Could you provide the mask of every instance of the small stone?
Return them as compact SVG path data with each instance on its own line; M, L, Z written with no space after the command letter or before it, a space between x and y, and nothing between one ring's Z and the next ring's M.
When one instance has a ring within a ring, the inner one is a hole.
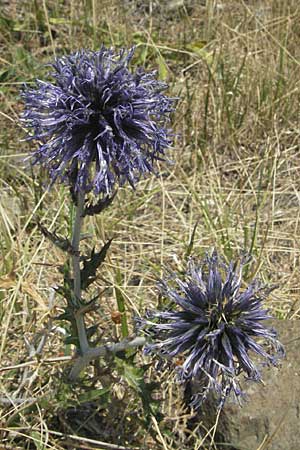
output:
M243 388L247 394L247 398L242 407L227 400L221 412L215 438L216 445L219 450L274 450L300 450L300 320L274 320L271 324L278 332L279 339L285 347L286 356L279 364L278 368L266 367L262 369L263 380L264 384L249 382L243 383ZM216 418L216 411L210 400L204 407L199 417L207 428L213 426Z

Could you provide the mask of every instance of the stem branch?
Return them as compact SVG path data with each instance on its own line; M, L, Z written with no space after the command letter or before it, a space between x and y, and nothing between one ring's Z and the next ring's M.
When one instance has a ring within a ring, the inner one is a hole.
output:
M114 343L101 346L102 347L91 348L76 360L74 365L71 370L69 377L70 381L75 381L78 377L80 373L92 360L122 351L130 348L139 347L145 345L146 341L145 337L137 337L132 340L125 339L118 343Z

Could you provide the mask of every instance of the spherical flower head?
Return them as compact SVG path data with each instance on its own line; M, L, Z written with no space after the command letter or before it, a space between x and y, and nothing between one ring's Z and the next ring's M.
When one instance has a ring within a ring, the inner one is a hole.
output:
M25 101L25 109L22 119L26 126L31 132L29 139L39 142L39 147L33 154L32 164L40 163L48 169L52 183L57 180L69 182L75 191L110 194L117 184L122 185L127 181L134 187L141 175L154 171L153 162L164 158L166 148L170 146L172 133L166 127L170 113L173 109L174 99L169 98L162 93L167 85L155 79L155 72L146 73L142 68L132 72L127 68L135 49L117 52L103 47L97 52L82 50L67 56L57 58L51 66L54 70L52 74L53 82L37 80L35 88L24 88L22 95Z
M257 354L266 362L275 365L278 357L283 355L283 348L276 338L276 331L267 327L262 323L271 317L263 305L265 299L272 289L262 285L256 280L244 287L242 280L242 269L247 260L243 259L226 265L215 252L211 256L207 255L204 262L197 264L192 258L189 262L187 271L183 280L172 272L168 281L161 281L159 285L162 296L178 306L167 311L148 312L147 318L140 321L142 326L151 339L146 348L146 353L153 353L169 360L175 359L180 380L185 383L191 381L199 387L199 392L193 397L191 404L196 408L200 406L210 390L215 391L221 406L231 391L237 397L242 394L238 375L243 372L248 380L261 381L260 371L251 358L251 354Z

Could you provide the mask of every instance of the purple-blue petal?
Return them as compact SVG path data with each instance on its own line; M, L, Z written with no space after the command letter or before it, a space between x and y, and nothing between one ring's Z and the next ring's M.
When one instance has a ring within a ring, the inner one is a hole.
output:
M128 66L133 56L134 50L116 52L103 47L97 52L84 50L58 58L52 65L54 82L37 81L35 88L24 87L22 95L25 101L25 108L22 120L30 132L30 139L40 143L38 148L33 154L31 163L43 165L48 169L52 183L58 180L63 182L72 180L74 190L92 191L96 194L108 194L112 192L116 184L122 185L128 182L134 187L138 180L145 174L155 172L154 161L164 159L165 152L172 142L172 133L167 127L170 113L173 109L174 101L163 94L166 85L157 80L154 72L148 73L139 68L135 73L128 70ZM77 172L75 179L70 176L76 166Z
M237 396L243 395L239 382L239 374L244 373L248 379L256 381L261 380L261 375L251 355L255 354L269 364L276 364L277 358L283 356L283 349L274 330L265 326L264 321L270 318L269 311L263 307L264 301L270 291L255 280L242 290L242 269L245 260L226 265L215 251L211 256L207 256L201 265L190 259L184 278L172 272L167 280L161 280L159 285L162 296L175 305L172 311L154 311L150 316L154 319L145 326L152 340L148 347L150 351L168 359L181 356L182 364L177 370L180 380L184 382L196 379L202 387L198 395L190 403L198 407L205 399L209 390L214 390L219 398L221 405L232 391Z

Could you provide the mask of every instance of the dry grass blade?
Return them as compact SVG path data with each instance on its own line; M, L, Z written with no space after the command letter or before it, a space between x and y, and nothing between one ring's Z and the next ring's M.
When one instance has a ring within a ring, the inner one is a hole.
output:
M60 284L62 275L57 269L65 263L65 255L42 237L35 224L38 220L61 236L68 236L70 229L70 209L67 189L59 186L48 192L47 175L24 166L24 157L31 150L17 121L21 108L19 90L24 82L31 83L37 78L43 79L47 70L43 65L55 56L81 48L97 48L102 44L136 48L134 64L159 69L170 85L169 93L179 98L172 122L178 137L169 156L173 164L160 163L159 176L140 181L135 192L122 186L110 207L98 216L86 218L85 235L95 237L85 239L82 244L88 250L101 247L110 236L115 236L107 259L97 274L95 291L99 296L98 309L87 315L90 326L99 324L94 343L120 341L122 333L133 335L132 316L143 316L146 309L159 306L155 282L163 275L165 266L181 272L190 253L197 257L214 247L228 260L246 249L253 255L253 264L246 273L249 280L258 273L265 282L280 285L270 298L268 306L276 317L294 319L300 318L299 284L300 234L300 134L299 130L300 98L299 66L300 56L300 13L298 0L280 1L198 1L170 2L126 0L105 0L100 4L95 0L4 1L0 15L0 44L2 52L0 74L1 117L0 146L0 387L2 401L0 438L7 449L78 448L126 448L187 450L216 448L217 427L206 431L202 423L193 424L190 413L182 404L182 391L168 371L160 373L154 366L146 374L160 386L156 394L165 415L162 421L152 419L146 429L141 404L117 373L117 368L108 375L101 363L76 385L66 384L66 373L73 350L63 342L69 331L65 323L53 323L41 355L30 357L26 342L36 346L47 327L48 321L63 312L63 299L58 297L49 302L50 287ZM112 380L118 379L113 385L110 406L102 398L82 399L81 395L87 385L90 396L95 395ZM126 327L112 321L112 313L118 310L116 290L122 298L126 312ZM9 399L15 399L16 409L12 412ZM276 434L261 444L264 449L271 438L276 442ZM139 363L149 363L149 359L139 356ZM122 273L117 283L115 278L116 270ZM30 399L39 399L29 407ZM19 399L26 402L20 409Z

